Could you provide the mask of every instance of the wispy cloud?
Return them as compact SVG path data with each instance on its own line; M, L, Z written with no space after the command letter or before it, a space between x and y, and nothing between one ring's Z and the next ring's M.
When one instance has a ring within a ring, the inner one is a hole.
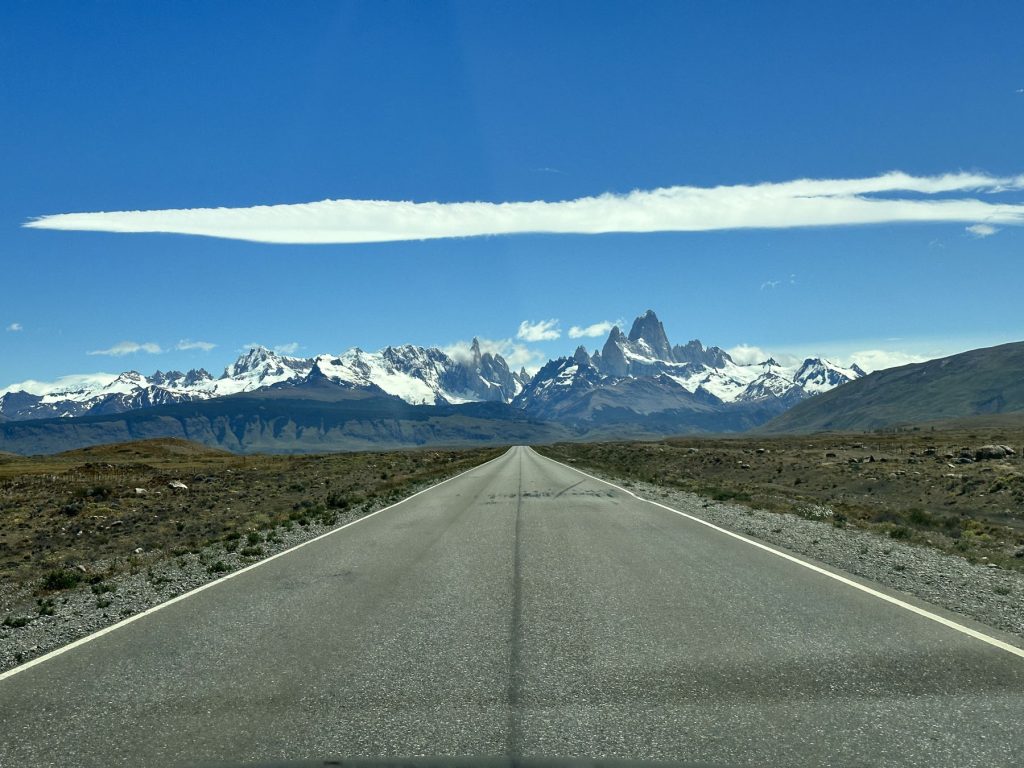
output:
M574 339L583 338L594 338L606 336L616 324L610 321L603 321L586 326L571 326L568 332L569 337Z
M535 373L547 359L546 355L542 352L510 339L503 339L495 340L483 338L477 338L481 351L501 355L505 360L511 369L516 370L525 367L530 374ZM465 361L472 358L472 341L458 341L441 348L445 353L457 360Z
M11 332L19 332L23 330L22 324L17 322L13 322L6 327L6 331Z
M847 356L847 364L856 364L867 373L913 363L923 362L934 358L934 356L910 353L904 351L877 349L868 349L854 352Z
M561 233L594 234L617 232L703 231L748 228L782 228L912 222L985 222L1004 225L1024 225L1024 203L988 202L979 195L1024 190L1024 175L1004 178L978 173L957 173L925 177L892 172L863 179L811 179L705 188L681 186L560 201L447 203L342 199L307 203L236 208L209 208L57 214L40 217L23 225L31 228L129 233L148 232L175 233L273 243L364 243L524 233Z
M175 347L178 351L200 350L206 352L208 352L215 348L217 345L213 343L204 341L196 341L185 339L179 341Z
M796 274L790 274L787 279L777 279L767 280L762 283L760 287L760 291L773 290L785 284L792 285L797 285Z
M757 346L744 344L740 344L726 350L729 355L737 364L744 365L760 363L768 359L771 355L763 349Z
M983 238L991 236L1000 231L999 229L991 225L982 223L968 226L966 227L966 231L977 238Z
M164 351L159 344L152 342L145 342L141 343L132 341L122 341L106 349L95 350L87 352L88 355L95 355L114 356L118 357L143 352L150 354L159 354Z
M535 323L525 320L520 323L517 333L517 338L530 342L547 341L559 339L561 335L561 330L557 327L558 323L557 319L541 320Z
M0 396L12 392L25 392L35 395L44 395L56 392L71 392L106 386L117 378L117 374L103 373L94 373L92 374L76 374L63 376L54 381L46 382L32 379L13 383L0 389Z
M288 343L273 346L273 352L284 355L294 355L302 346L297 342L291 342Z

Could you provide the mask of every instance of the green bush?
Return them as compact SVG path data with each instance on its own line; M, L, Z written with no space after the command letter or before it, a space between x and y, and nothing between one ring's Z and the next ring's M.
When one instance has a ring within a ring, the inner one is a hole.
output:
M37 599L38 614L41 616L52 616L55 612L55 605L53 599Z
M51 571L43 579L42 586L44 590L53 591L72 588L78 585L81 580L81 576L78 572L67 570L62 570L58 571Z

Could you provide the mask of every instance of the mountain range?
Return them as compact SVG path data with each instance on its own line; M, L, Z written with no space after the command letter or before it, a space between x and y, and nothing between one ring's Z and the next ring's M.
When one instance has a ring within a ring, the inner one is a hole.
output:
M675 433L740 431L761 425L797 403L864 376L858 367L844 368L822 358L811 358L787 367L770 358L754 364L739 364L719 347L705 347L698 339L673 347L655 313L649 310L634 320L628 335L615 326L599 351L578 347L574 355L550 361L531 376L523 369L514 372L500 354L483 351L475 338L468 354L459 358L440 349L403 345L368 353L356 347L340 355L324 354L309 358L280 355L260 346L249 349L215 377L203 368L194 370L68 377L55 384L34 383L0 389L0 448L44 451L52 444L61 449L96 440L109 429L159 431L160 418L187 416L202 441L238 450L275 449L264 429L218 427L198 428L194 419L248 419L254 407L257 421L272 400L277 419L284 418L283 403L306 414L320 407L345 424L345 413L357 413L362 421L355 444L423 444L440 441L459 442L465 435L436 426L453 417L496 420L497 426L481 438L499 440L508 424L530 425L553 436L638 436ZM339 425L333 438L281 439L276 447L284 451L355 447ZM413 437L382 423L388 416L401 421L435 419L433 432ZM163 425L176 436L187 436L188 428ZM38 421L44 438L29 437ZM279 423L269 433L292 434ZM372 411L371 427L363 418Z
M1015 342L997 346L972 350L943 358L877 371L862 379L797 405L763 426L760 431L772 433L803 433L823 431L859 431L884 429L934 422L975 419L992 416L1024 413L1024 342Z

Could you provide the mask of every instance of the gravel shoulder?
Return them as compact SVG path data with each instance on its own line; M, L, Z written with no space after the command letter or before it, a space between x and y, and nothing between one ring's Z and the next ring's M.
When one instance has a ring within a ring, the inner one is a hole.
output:
M972 564L962 557L945 553L933 548L900 542L868 531L836 527L829 522L810 519L793 514L768 511L708 499L695 494L649 483L627 480L580 464L579 469L628 489L641 497L660 502L731 531L742 534L793 553L803 555L861 578L909 594L954 613L959 614L1024 640L1024 574L990 565Z

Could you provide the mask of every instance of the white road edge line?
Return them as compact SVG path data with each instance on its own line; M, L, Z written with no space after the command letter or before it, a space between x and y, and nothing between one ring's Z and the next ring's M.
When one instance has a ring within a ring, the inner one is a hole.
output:
M494 458L421 490L394 503L271 556L200 586L97 631L4 672L0 673L0 681L6 679L136 621L144 617L267 563L396 507L416 497L506 456L511 449Z
M625 493L640 501L659 507L775 555L916 614L1024 659L1024 649L1015 646L944 617L864 585L765 544L728 530L700 518L675 509L659 502L644 498L623 487L589 474L579 469L542 455L530 448L531 451L542 458L572 470L589 478L605 484Z

